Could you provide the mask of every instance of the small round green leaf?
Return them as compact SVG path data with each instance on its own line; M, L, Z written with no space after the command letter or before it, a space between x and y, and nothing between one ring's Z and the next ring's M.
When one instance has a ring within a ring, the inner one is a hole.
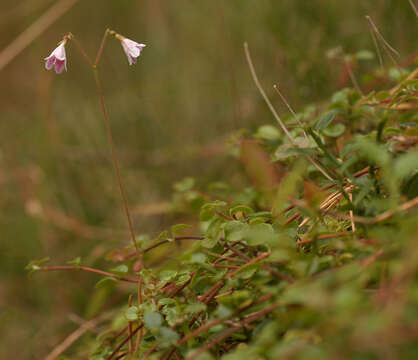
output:
M157 329L161 326L163 322L163 318L160 313L156 312L149 312L144 315L144 320L145 326L149 328L150 329Z
M131 306L126 310L124 314L126 319L129 321L133 321L138 320L138 307L134 306Z

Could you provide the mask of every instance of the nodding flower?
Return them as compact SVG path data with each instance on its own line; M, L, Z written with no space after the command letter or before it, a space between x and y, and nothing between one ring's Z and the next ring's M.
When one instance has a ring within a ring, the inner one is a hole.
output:
M65 49L65 45L66 41L65 40L60 43L60 44L49 56L44 59L45 61L45 67L47 70L51 70L54 66L55 68L55 72L58 74L62 73L63 69L67 70L66 64L67 62Z
M126 55L128 59L129 65L135 64L142 50L146 45L145 44L141 44L129 39L122 36L118 34L118 35L115 36L121 41L121 44Z

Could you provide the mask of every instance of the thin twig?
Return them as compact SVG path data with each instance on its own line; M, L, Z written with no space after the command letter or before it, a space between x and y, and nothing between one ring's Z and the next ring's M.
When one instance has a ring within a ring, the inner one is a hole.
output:
M343 62L346 69L346 71L347 71L351 81L352 81L354 87L363 99L365 97L364 94L361 89L353 72L350 64L348 63L344 57L344 53L343 55Z
M372 27L370 26L370 22L369 24L369 29L372 40L375 47L378 58L381 68L382 71L384 71L384 67L382 54L381 54L379 46L377 42L376 36L374 32Z
M173 292L170 296L170 298L173 298L177 296L185 287L189 285L193 278L195 274L193 271L190 275L190 279L184 284L182 285Z
M302 131L306 139L308 139L308 137L303 126L303 125L300 120L297 116L295 112L292 108L289 103L283 95L279 89L277 84L274 84L273 87L276 91L281 99L288 109L289 111L295 119Z
M129 341L129 354L132 354L133 352L133 344L132 327L132 323L130 320L128 323L128 333L130 338ZM132 303L132 295L129 295L128 302L128 307L131 307Z
M223 256L205 249L204 250L206 254L207 252L207 254L217 258L217 260L212 264L218 263L221 261L229 261L243 263L243 262L245 263L246 261L242 259L238 259L234 257L236 255L232 254L227 256Z
M399 65L392 55L391 52L400 57L400 56L399 52L395 49L385 40L383 36L380 32L377 27L372 20L370 16L367 15L365 16L370 25L372 30L373 30L377 37L381 42L387 54L394 64L395 66L399 67Z
M126 351L121 353L114 359L116 360L120 360L124 357L130 352Z
M202 236L178 236L173 239L167 240L169 239L163 240L143 250L144 253L148 252L157 247L164 244L173 242L174 239L174 241L185 240L204 240L204 237Z
M244 44L244 48L247 61L255 84L267 105L275 118L279 124L282 130L293 144L294 144L294 140L292 136L287 129L280 117L271 103L260 83L253 64L247 43L245 42Z
M384 250L380 249L372 255L369 256L364 259L360 260L360 264L364 267L367 267L373 263L381 256L384 254Z
M69 335L59 344L46 356L44 360L54 360L57 358L88 330L92 329L99 323L105 320L106 317L110 315L110 314L104 316L84 322L83 324Z
M322 240L326 239L342 237L352 235L352 232L341 232L339 233L327 234L316 236L318 237L311 238L307 238L296 242L297 245L301 245L312 242L315 240Z
M353 210L350 210L349 212L351 224L351 229L354 233L356 230L356 228L354 220L354 215ZM353 195L352 193L351 193L349 193L349 198L352 203Z
M311 219L310 217L306 217L306 218L302 220L302 221L298 226L298 228L300 228L306 225Z
M241 251L237 249L233 246L231 246L226 243L225 242L225 246L234 253L240 257L247 261L249 261L252 259L249 257Z
M301 214L298 212L296 212L296 213L292 215L289 219L286 220L285 225L289 224L290 223L299 217L300 217Z
M118 332L114 335L108 339L107 339L105 343L108 344L112 344L114 342L128 330L128 326L126 326L123 328Z
M194 275L194 273L191 273L190 275L190 279L184 284L181 286L174 292L170 295L170 298L173 298L177 296L179 292L181 292L191 281ZM157 341L146 353L143 357L142 360L144 360L148 358L157 348L159 344L159 341ZM160 311L163 307L163 305L161 305L160 304L159 309Z
M244 48L246 57L250 70L254 82L259 91L274 117L289 140L294 146L298 147L292 136L282 121L266 94L260 83L253 64L247 43L245 41ZM333 181L333 180L314 160L308 155L306 155L307 158L328 180Z
M134 283L135 283L139 282L137 280L118 276L114 274L100 270L88 267L82 266L63 265L59 266L42 266L38 267L34 266L34 270L45 271L63 271L61 270L67 271L78 270L95 273L116 279L117 280Z
M390 90L390 94L393 95L407 82L414 79L418 78L418 68L417 68L409 74L406 78L395 86Z
M395 209L386 211L380 214L373 218L362 217L358 216L353 216L353 219L357 222L364 224L375 224L388 219L397 213L403 211L409 210L418 205L418 196L413 199L399 206ZM350 220L350 217L345 214L337 213L329 213L335 216L344 220Z
M140 277L138 283L137 295L138 301L138 307L140 307L141 306L143 302L143 298L142 289L143 281L142 277ZM135 353L138 351L140 343L141 343L143 334L143 329L140 329L137 335L134 353Z
M181 345L185 343L192 338L195 337L201 333L222 322L228 319L235 317L250 307L254 305L259 304L269 299L274 295L270 294L268 294L263 296L257 300L248 304L241 305L235 312L228 316L223 318L216 319L210 322L203 325L197 329L188 334L178 341L178 345Z
M143 255L144 254L164 244L172 243L173 241L188 240L203 240L206 238L202 236L177 236L172 239L168 240L169 239L163 240L162 240L142 250ZM137 254L134 252L123 257L123 261L124 261L133 257Z
M238 273L239 272L251 265L269 256L270 256L271 253L269 252L261 253L261 254L255 258L251 259L250 261L234 271L226 275L226 278L230 279L232 277Z
M174 354L176 349L174 347L168 351L167 355L163 358L160 358L164 360L169 360L173 354Z
M386 47L395 54L399 57L401 57L400 56L399 52L395 49L385 40L383 36L378 29L369 15L365 15L366 18L370 24L373 30L384 45Z
M220 268L235 269L239 268L240 267L236 265L222 264L214 264L213 266L216 268Z
M262 310L256 313L250 315L237 326L226 330L218 336L207 342L201 347L184 360L192 360L202 353L231 335L252 322L253 322L277 308L280 304L273 304Z
M116 354L131 338L132 337L142 328L143 328L144 324L142 322L136 329L119 344L114 350L106 359L107 360L109 360L113 358Z
M158 342L152 346L144 355L141 360L144 360L148 358L157 348L159 344L159 342Z

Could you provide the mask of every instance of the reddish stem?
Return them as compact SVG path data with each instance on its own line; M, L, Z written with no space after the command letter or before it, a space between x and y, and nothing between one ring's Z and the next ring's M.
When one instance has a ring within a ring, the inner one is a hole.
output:
M247 325L274 310L280 304L273 304L262 310L258 312L254 313L250 315L237 326L238 327L231 328L223 332L218 336L214 338L196 351L185 359L188 360L192 360L194 359L203 352L220 342L231 335Z
M230 278L245 268L267 257L270 255L270 252L266 252L261 254L255 258L251 259L250 261L234 271L228 274L227 276L228 280Z
M226 243L225 246L237 255L247 261L251 260L251 258L249 257L241 251L232 246L231 246Z
M110 124L105 105L103 95L102 89L100 81L98 74L97 69L94 69L95 78L99 97L102 110L104 118L109 141L111 150L112 160L113 158L114 167L122 199L124 208L128 223L132 242L136 250L136 253L142 265L142 257L139 249L135 239L135 235L132 221L129 209L125 190L120 176L119 167L114 144Z
M101 42L96 58L95 62L93 66L96 67L98 64L102 54L107 37L109 30L110 29L106 29Z
M108 360L112 359L121 348L144 326L144 324L142 323L127 337L114 349L114 351L105 359Z
M316 237L304 239L297 242L295 243L298 245L309 243L315 240L315 239L320 240L347 236L353 234L353 232L341 232L339 233L327 234L318 236Z
M80 270L99 274L119 280L133 283L137 283L137 280L121 277L111 273L89 267L81 266L61 265L63 266L45 266L39 267L39 270L44 271L50 271L71 270Z
M178 345L181 345L185 343L190 339L198 335L204 331L226 320L234 317L238 315L242 312L249 308L249 307L263 302L271 298L273 294L268 294L263 296L253 303L243 306L242 306L230 316L224 318L216 319L210 322L205 324L187 335L178 341Z
M202 236L179 236L174 238L174 241L185 240L204 240L204 237ZM161 245L166 244L171 242L173 241L167 240L161 240L161 241L155 244L154 244L143 250L142 249L142 253L146 253ZM136 255L136 252L134 252L127 255L123 258L123 262L124 261L133 257Z
M71 36L69 37L75 44L78 49L82 55L91 66L93 66L93 62L84 50L78 40L71 34Z

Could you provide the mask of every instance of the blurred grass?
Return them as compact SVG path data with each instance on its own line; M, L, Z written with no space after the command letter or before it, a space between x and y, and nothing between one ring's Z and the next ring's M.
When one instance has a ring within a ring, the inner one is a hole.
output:
M416 50L416 18L407 1L391 1L285 0L175 1L147 0L136 2L130 0L108 1L80 1L0 73L0 181L2 188L0 199L0 332L0 358L14 358L17 351L20 359L41 358L73 328L67 316L72 311L82 316L91 315L88 304L101 295L89 290L96 278L75 273L44 274L28 280L23 268L30 259L50 256L57 264L81 255L92 265L108 250L128 244L129 238L122 235L104 236L103 232L86 236L82 226L117 229L126 228L93 79L88 67L72 43L68 48L68 72L60 76L44 70L43 60L67 31L73 32L89 54L94 55L106 26L147 45L136 66L129 67L118 42L109 41L104 52L100 69L114 136L131 207L139 210L143 205L165 203L170 197L172 183L186 176L197 176L203 182L231 177L238 166L225 156L222 144L228 134L239 128L250 128L273 121L253 84L243 54L242 43L248 41L261 80L274 102L278 103L271 86L277 82L295 108L320 100L342 86L352 86L340 81L342 66L325 58L326 51L341 45L347 53L365 49L374 50L364 15L370 15L389 42L397 48L405 59ZM0 50L46 11L54 1L44 0L11 1L3 0L0 5ZM138 210L134 219L137 233L156 233L172 220L169 216L142 216ZM53 223L38 218L53 218ZM364 69L357 69L359 77Z

